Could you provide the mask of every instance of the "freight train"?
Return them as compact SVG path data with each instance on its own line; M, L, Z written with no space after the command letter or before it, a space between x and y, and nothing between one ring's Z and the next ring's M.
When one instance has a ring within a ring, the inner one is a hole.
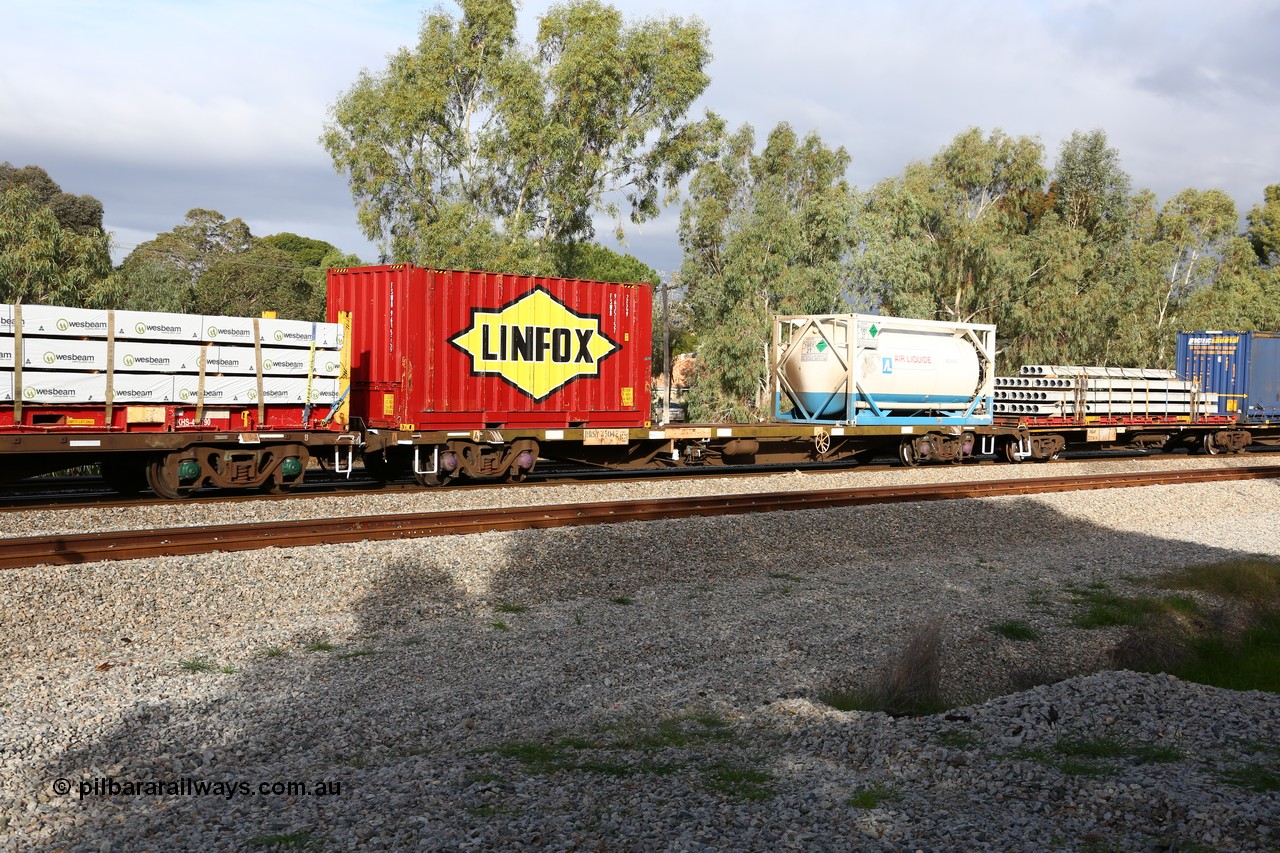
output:
M651 422L651 300L649 286L386 265L328 271L328 323L16 305L0 308L0 482L96 463L115 488L179 499L209 488L285 491L302 482L313 459L345 475L359 466L378 480L411 479L430 487L463 479L521 481L544 459L608 468L853 462L893 454L906 465L994 456L1011 462L1046 460L1076 447L1239 452L1251 444L1280 444L1280 335L1196 331L1179 336L1179 374L1067 366L1029 366L1016 376L996 376L996 329L990 326L860 314L775 317L770 378L774 416L758 423L664 424Z

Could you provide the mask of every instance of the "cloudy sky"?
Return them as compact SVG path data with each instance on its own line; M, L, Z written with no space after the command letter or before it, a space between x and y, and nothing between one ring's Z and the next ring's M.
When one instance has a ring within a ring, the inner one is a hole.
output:
M718 111L733 126L750 122L761 137L780 120L846 148L853 158L849 178L860 189L900 172L910 160L927 160L968 126L1040 137L1050 166L1072 130L1104 129L1137 188L1150 188L1163 200L1185 187L1227 190L1243 215L1280 176L1280 4L1272 0L1004 0L790 0L613 0L627 16L696 15L709 25L715 57L709 87L698 108ZM390 51L415 43L421 15L432 3L386 0L6 0L0 52L0 161L43 166L67 191L101 198L119 259L135 245L181 223L187 210L203 206L246 221L255 235L289 231L329 241L372 262L377 250L359 234L349 191L318 142L329 107L363 69L382 70ZM666 272L679 267L675 209L616 246L607 227L599 238ZM525 0L520 25L529 40L547 0Z

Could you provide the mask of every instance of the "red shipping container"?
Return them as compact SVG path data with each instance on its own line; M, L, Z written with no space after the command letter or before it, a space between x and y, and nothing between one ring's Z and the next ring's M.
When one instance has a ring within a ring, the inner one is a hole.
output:
M428 270L407 264L329 270L328 279L328 317L336 323L340 312L351 312L351 373L350 414L374 428L429 430L648 426L650 408L651 297L648 285L607 283L480 272Z

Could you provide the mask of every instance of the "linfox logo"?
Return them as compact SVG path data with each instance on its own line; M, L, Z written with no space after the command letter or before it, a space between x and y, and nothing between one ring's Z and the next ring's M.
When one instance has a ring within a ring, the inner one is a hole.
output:
M473 309L470 326L450 339L449 343L469 356L473 376L497 376L539 402L570 382L582 377L599 376L599 363L620 347L601 332L599 317L575 313L543 288L538 287L498 310Z

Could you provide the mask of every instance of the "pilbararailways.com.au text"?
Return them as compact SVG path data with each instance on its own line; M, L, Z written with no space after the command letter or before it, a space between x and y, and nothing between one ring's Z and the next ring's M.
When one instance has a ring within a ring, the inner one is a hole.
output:
M189 777L166 780L147 778L98 777L75 780L60 777L52 782L53 793L59 796L75 795L80 799L94 798L148 796L219 796L229 800L236 797L267 796L305 797L310 796L339 796L342 792L342 782L337 780L304 781L300 780L266 781L224 780L211 781Z

